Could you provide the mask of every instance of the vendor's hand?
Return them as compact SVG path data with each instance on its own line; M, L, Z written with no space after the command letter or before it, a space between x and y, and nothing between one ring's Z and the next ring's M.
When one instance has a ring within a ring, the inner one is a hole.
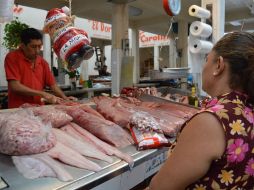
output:
M69 106L73 106L79 104L78 101L78 99L74 97L70 96L71 97L65 97L67 96L63 97L59 103L59 104Z
M64 99L62 100L67 101L75 101L75 102L79 100L75 97L71 96L66 97L68 96L66 96L62 98Z
M78 101L78 99L76 97L70 96L69 97L68 96L66 100L73 101Z
M62 98L60 98L51 94L46 92L42 92L41 98L42 96L42 101L53 104L59 104L62 100L63 102Z

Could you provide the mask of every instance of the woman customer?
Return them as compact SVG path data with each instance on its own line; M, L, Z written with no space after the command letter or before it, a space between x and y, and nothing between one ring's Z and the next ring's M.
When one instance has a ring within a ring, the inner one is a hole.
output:
M150 190L166 190L197 189L201 190L206 189L244 189L249 190L254 188L254 129L253 125L254 117L253 105L254 101L254 35L246 32L233 32L227 34L217 42L210 53L208 54L202 75L203 89L214 98L206 105L206 109L192 117L185 125L180 134L175 147L166 162L152 180L149 187Z

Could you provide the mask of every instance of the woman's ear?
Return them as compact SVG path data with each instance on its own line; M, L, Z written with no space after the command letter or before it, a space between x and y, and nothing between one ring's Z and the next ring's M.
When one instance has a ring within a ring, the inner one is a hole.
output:
M225 68L225 64L224 60L222 56L220 56L217 58L215 71L213 73L214 76L220 75L222 72L223 74L223 72Z

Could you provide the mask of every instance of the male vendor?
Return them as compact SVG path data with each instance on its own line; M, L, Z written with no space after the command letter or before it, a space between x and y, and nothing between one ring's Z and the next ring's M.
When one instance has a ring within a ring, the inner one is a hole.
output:
M10 52L6 55L5 60L5 65L6 78L8 82L8 108L16 108L20 106L25 103L36 104L42 105L45 102L41 100L51 103L58 103L64 100L74 100L74 97L66 97L61 89L57 85L52 73L51 72L48 63L39 55L42 45L42 34L37 30L33 28L26 28L21 33L21 43L19 49ZM54 94L54 95L43 91L46 86L50 87Z

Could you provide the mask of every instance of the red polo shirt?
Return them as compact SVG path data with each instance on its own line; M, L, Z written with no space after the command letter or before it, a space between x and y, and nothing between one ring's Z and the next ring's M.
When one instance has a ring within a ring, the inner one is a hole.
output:
M31 67L31 63L24 55L22 50L18 49L7 54L5 58L5 65L6 79L7 81L12 80L17 80L22 84L28 87L33 89L42 91L46 86L51 86L55 84L55 80L49 68L48 64L41 56L37 56L34 69ZM8 108L15 108L25 103L38 104L43 104L41 101L41 97L37 96L24 96L14 93L8 85Z

